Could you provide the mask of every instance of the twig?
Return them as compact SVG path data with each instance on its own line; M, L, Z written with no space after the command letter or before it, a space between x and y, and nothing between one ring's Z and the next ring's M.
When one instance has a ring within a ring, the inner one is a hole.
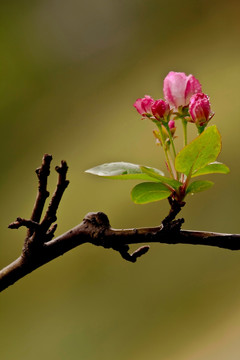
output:
M46 153L43 157L41 167L36 170L39 182L38 187L38 192L30 220L28 220L18 217L14 222L9 225L9 228L13 229L17 229L22 226L25 226L28 230L24 244L21 257L28 262L31 262L33 258L36 262L37 257L41 256L43 248L43 244L51 240L54 236L55 231L57 227L57 224L52 225L57 218L57 210L63 194L69 182L66 178L68 168L66 162L62 161L60 167L55 167L58 174L58 181L56 189L53 195L45 215L41 223L40 221L45 203L49 193L47 190L47 180L50 173L50 164L52 160L52 156Z
M46 153L43 157L41 167L37 168L35 172L36 172L39 182L38 188L38 192L35 203L33 209L32 214L30 219L35 222L39 223L45 203L46 199L49 197L49 193L47 190L47 180L50 173L50 164L52 160L52 156ZM29 229L28 234L28 236L31 236L33 232L32 229Z
M168 197L168 200L171 207L169 213L162 222L163 225L166 225L173 221L181 210L182 208L185 204L185 202L182 202L180 203L174 199L171 198L173 197Z
M39 225L38 223L31 220L21 219L23 218L18 217L15 221L8 225L8 228L13 229L17 229L23 226L29 229L33 232L39 227Z
M41 227L43 231L47 231L51 225L51 224L57 220L56 213L63 194L69 183L69 182L70 181L66 180L66 175L68 168L66 161L61 161L61 166L56 166L55 170L56 170L59 176L58 177L58 182L57 187L54 194L53 195L51 201L44 217L44 218L41 223Z

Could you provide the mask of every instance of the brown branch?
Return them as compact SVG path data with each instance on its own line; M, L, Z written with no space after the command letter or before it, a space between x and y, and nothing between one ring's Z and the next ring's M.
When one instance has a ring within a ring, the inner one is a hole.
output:
M39 225L38 223L31 220L21 219L23 218L18 217L15 221L8 225L8 228L13 229L17 229L23 226L29 229L33 232L39 227Z
M163 225L167 225L168 224L175 219L178 214L181 210L182 208L185 204L185 202L182 202L180 203L174 199L171 198L173 197L168 197L168 200L170 205L170 209L169 213L162 222Z
M129 252L129 245L133 244L150 243L206 245L232 250L240 250L240 234L226 234L207 232L181 230L181 226L184 221L183 219L174 220L184 203L178 204L174 201L170 201L171 207L169 214L163 221L160 226L149 228L127 229L115 229L111 228L107 215L101 212L87 214L81 223L74 228L54 239L53 238L57 224L52 224L55 220L58 207L64 191L68 184L68 180L66 180L67 166L66 162L62 162L60 167L56 169L59 175L57 187L41 224L40 220L47 193L47 178L49 174L50 155L45 155L39 173L43 172L44 176L39 176L39 190L32 216L30 220L19 218L8 226L14 230L23 225L29 229L28 235L25 241L21 256L12 263L0 271L0 292L34 270L74 248L85 243L90 243L94 245L118 251L124 259L131 262L135 262L137 258L145 254L149 249L148 245L142 246L131 254ZM47 159L48 165L45 164Z
M21 256L11 264L5 268L0 273L0 292L7 287L39 267L76 247L85 243L91 243L97 246L101 246L107 249L112 249L120 252L124 259L134 262L138 256L142 255L149 249L148 245L138 249L137 254L128 255L128 246L131 244L150 243L173 244L181 244L204 245L218 247L231 250L240 250L240 234L227 234L207 232L179 230L178 232L174 226L167 229L161 225L156 227L149 228L127 229L114 229L110 227L108 217L104 214L100 212L98 213L91 213L87 214L82 223L67 232L52 240L44 243L39 252L27 257Z
M66 180L66 175L68 168L66 161L62 161L60 167L56 166L55 170L57 171L58 175L58 182L57 187L54 194L53 195L50 203L43 220L42 219L41 226L42 230L46 232L48 230L52 223L56 221L57 219L56 215L58 207L62 198L62 196L70 181Z
M39 223L45 203L46 199L49 197L49 193L47 190L47 180L50 173L50 164L52 160L52 156L46 153L43 157L41 167L37 168L35 172L36 172L39 181L38 188L38 192L30 220L34 221ZM28 234L28 236L31 236L33 232L32 229L29 229Z

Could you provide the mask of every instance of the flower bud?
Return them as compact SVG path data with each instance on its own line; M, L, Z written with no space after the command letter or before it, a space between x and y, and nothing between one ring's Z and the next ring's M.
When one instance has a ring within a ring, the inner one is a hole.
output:
M152 113L157 120L164 119L164 117L168 115L170 111L170 107L168 103L165 101L161 99L157 100L156 100L152 106Z
M140 98L135 101L134 105L133 105L136 109L142 116L143 117L147 117L147 115L152 115L152 110L151 108L154 103L154 99L149 96L150 95L145 95L145 97L144 98Z
M170 129L171 130L175 128L175 121L174 120L170 120L168 123L168 125Z
M189 108L189 112L193 122L198 126L206 126L207 122L211 119L212 115L211 110L209 99L207 95L203 93L199 93L194 95L193 95L190 100Z
M180 106L187 106L192 95L198 93L202 91L200 82L191 74L187 76L184 72L175 72L171 71L164 79L164 86L163 88L164 96L167 102L176 109Z

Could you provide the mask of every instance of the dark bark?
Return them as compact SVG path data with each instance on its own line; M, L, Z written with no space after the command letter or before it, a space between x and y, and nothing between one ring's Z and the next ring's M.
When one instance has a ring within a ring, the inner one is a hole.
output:
M67 166L66 162L62 161L61 166L56 168L58 175L58 181L56 189L45 215L42 221L40 221L43 209L46 199L49 195L47 191L47 179L49 172L51 159L51 155L44 155L42 165L37 171L39 182L38 193L37 197L30 220L23 219L19 217L16 221L10 224L8 228L17 229L22 226L26 226L28 230L21 256L12 263L0 271L0 292L34 270L72 249L85 243L90 243L97 246L101 246L107 249L112 249L119 252L124 259L131 262L135 262L137 258L145 254L149 249L149 245L144 245L131 254L129 252L129 245L134 244L145 244L154 243L204 245L218 247L231 250L240 250L240 234L226 234L198 231L193 231L181 230L181 226L184 221L183 219L174 220L184 203L178 204L174 201L170 201L171 208L169 213L160 226L148 228L128 229L115 229L111 228L107 215L101 212L87 214L81 223L74 228L63 234L53 239L56 228L56 224L52 224L56 221L57 210L63 194L69 182L66 180Z

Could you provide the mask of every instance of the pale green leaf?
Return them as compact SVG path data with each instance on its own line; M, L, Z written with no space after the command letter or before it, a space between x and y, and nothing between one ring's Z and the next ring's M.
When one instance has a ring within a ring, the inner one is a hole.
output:
M214 183L210 181L204 181L198 180L200 181L195 181L190 184L187 189L186 194L192 194L204 191L210 188L214 185Z
M131 196L132 200L137 204L143 204L158 201L164 199L165 199L171 194L170 190L166 188L166 186L161 183L145 182L137 185L132 189Z
M160 182L164 184L168 185L172 188L176 190L182 185L182 183L174 179L169 178L164 176L160 174L159 175L159 170L157 173L156 169L148 167L142 166L140 167L143 172L147 174L151 177L156 179Z
M142 171L141 166L139 165L126 162L115 162L111 163L106 163L92 168L85 171L86 172L95 175L112 179L128 180L129 179L154 181L154 179L150 176ZM153 169L160 175L163 176L164 174L163 172L157 169Z
M194 177L202 175L217 173L228 174L230 170L229 169L226 165L219 162L213 162L200 169L196 171L192 174L192 177Z
M221 150L221 136L215 125L210 127L203 131L203 133L190 143L181 150L176 157L175 161L175 165L176 171L189 175L190 171L194 172L206 166L211 162L215 161Z

